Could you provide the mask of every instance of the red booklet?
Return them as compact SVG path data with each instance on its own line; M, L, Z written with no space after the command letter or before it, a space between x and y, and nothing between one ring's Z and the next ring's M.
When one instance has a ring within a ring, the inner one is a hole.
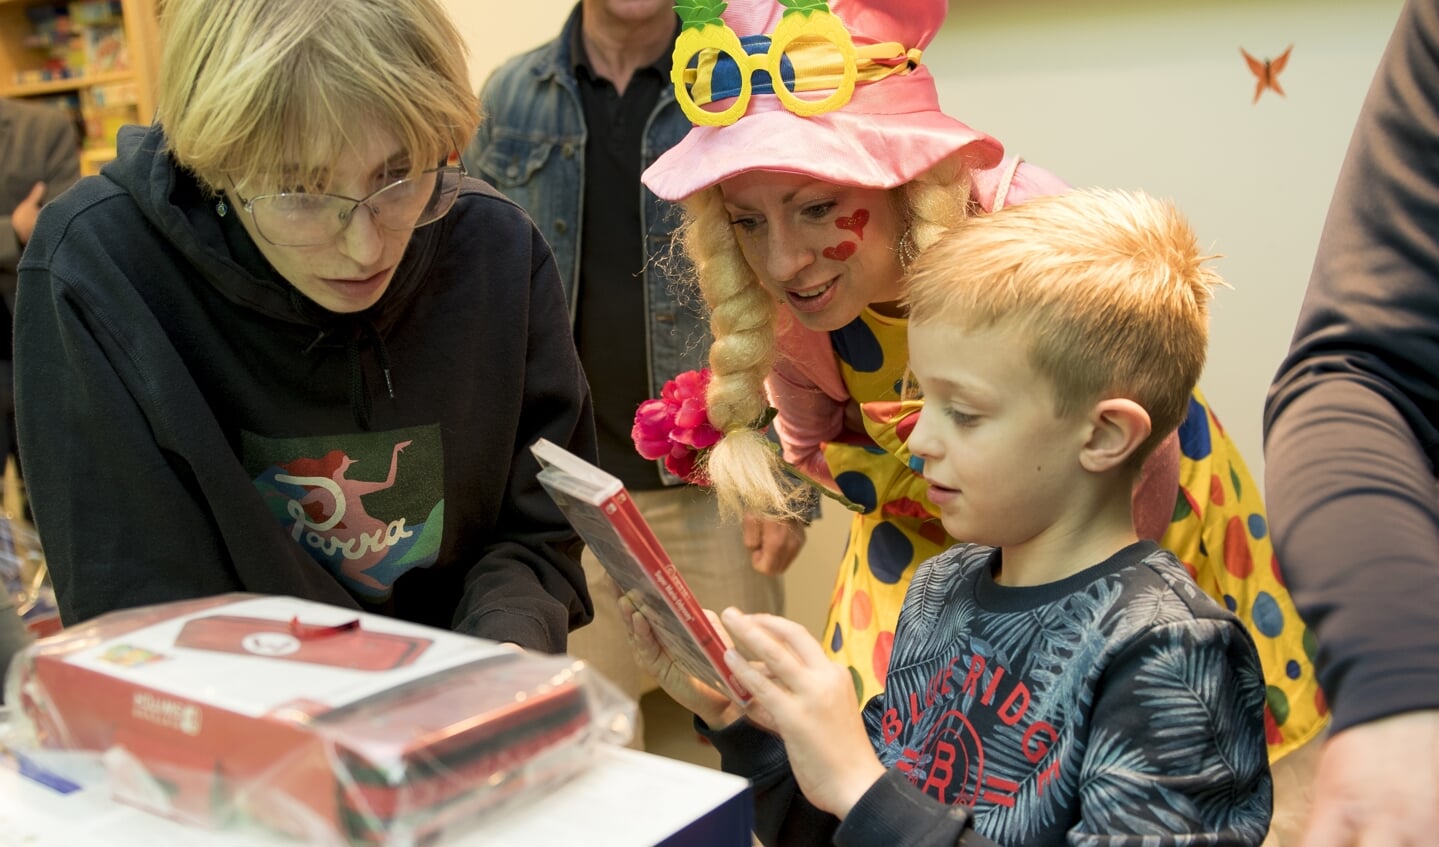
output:
M618 478L545 438L530 447L542 466L538 478L618 587L635 601L660 642L692 675L743 704L751 698L723 661L725 644ZM613 602L608 598L595 598L595 602Z
M431 639L410 635L367 630L360 627L319 637L296 637L294 622L243 616L217 614L192 618L183 623L174 646L310 663L361 670L377 671L393 669L412 663L432 643Z

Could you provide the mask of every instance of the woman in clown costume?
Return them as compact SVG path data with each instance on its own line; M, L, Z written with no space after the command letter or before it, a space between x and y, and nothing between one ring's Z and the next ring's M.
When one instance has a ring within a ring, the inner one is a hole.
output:
M683 24L672 63L676 97L696 126L643 174L644 184L662 198L682 202L687 220L682 241L712 320L708 418L725 436L708 451L705 472L730 513L797 514L784 464L838 490L857 505L821 639L835 660L849 667L861 703L883 688L895 620L916 564L951 546L903 442L919 402L906 393L906 320L897 306L907 263L954 221L1068 187L1053 175L1013 157L1005 158L999 142L943 113L922 53L946 16L945 0L833 0L734 0L727 4L702 0L677 5ZM1247 623L1265 667L1271 761L1277 761L1318 736L1328 717L1313 674L1311 642L1276 571L1257 485L1198 390L1184 426L1147 464L1134 498L1137 529L1177 553L1203 588ZM762 431L772 404L784 463ZM1287 815L1284 777L1276 770L1276 821Z

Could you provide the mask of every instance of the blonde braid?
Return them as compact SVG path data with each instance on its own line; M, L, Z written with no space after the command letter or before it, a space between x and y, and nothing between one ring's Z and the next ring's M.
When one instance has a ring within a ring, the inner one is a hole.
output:
M748 511L775 517L798 517L800 493L788 484L775 447L755 425L769 406L764 384L775 358L777 304L762 286L738 247L719 189L711 188L698 193L684 202L687 220L679 235L693 267L694 277L709 311L713 342L709 354L711 377L706 400L711 423L726 435L709 451L706 472L719 499L722 514L733 519Z
M944 231L966 219L970 214L972 182L970 170L962 156L954 155L938 163L900 188L902 207L908 211L910 236L917 251L921 253L938 239Z

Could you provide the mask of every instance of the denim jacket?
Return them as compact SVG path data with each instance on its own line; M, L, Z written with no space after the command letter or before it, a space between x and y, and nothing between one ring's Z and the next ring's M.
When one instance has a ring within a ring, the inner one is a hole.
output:
M552 248L569 301L572 323L578 298L580 229L587 132L571 54L574 31L580 24L580 5L576 6L557 38L501 65L482 86L479 97L484 120L462 157L469 173L487 181L527 210ZM646 344L651 397L657 397L664 383L680 372L707 367L711 337L700 294L679 290L663 267L685 268L682 250L670 254L671 237L680 220L679 209L638 184L643 197L641 223L645 233L645 297L649 317ZM692 125L670 93L662 96L648 119L642 149L642 168L646 168L684 137ZM683 482L656 463L667 484ZM819 517L819 499L812 498L808 518Z
M587 132L571 56L573 30L580 25L580 9L577 5L557 39L510 60L494 72L481 89L480 98L484 119L463 157L468 170L496 187L528 211L553 250L574 317L578 296L584 156ZM649 317L646 344L651 396L658 396L663 383L679 372L705 367L711 340L699 295L675 290L657 258L668 257L672 233L679 221L679 209L637 184L643 195L641 223L645 233L644 291ZM692 125L667 91L647 120L642 150L644 169L683 137Z

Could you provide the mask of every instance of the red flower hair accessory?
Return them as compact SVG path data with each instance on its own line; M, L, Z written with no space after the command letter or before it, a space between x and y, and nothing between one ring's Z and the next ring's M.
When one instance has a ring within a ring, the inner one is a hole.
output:
M705 455L724 435L710 423L706 403L706 392L711 370L705 369L682 372L663 386L660 398L647 400L638 407L631 433L637 452L646 459L661 460L669 472L693 484L707 487L710 481L704 472ZM786 469L827 496L840 502L853 511L862 511L862 507L806 475L789 463L781 461ZM770 406L756 427L763 429L773 420L776 410ZM772 446L778 452L778 444Z
M682 372L663 386L660 398L646 401L638 407L631 434L637 451L646 459L662 461L669 472L690 482L704 486L710 482L703 472L703 454L721 439L722 435L709 421L706 405L706 389L711 375L708 369Z

